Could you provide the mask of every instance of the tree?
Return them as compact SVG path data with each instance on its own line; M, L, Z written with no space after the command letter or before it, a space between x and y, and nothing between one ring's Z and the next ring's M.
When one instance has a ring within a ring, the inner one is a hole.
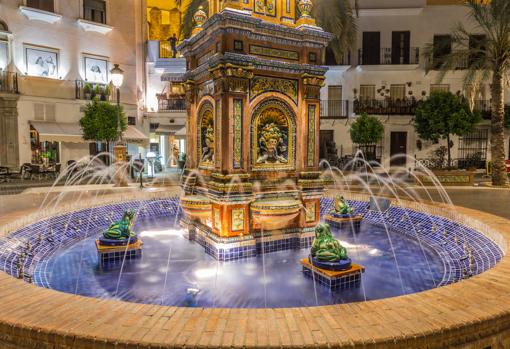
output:
M358 0L355 0L354 11L351 7L349 0L313 0L312 17L316 19L318 26L322 27L324 30L333 34L333 39L328 47L334 54L336 61L340 62L347 51L354 45L356 36L357 28L356 22L354 14L358 12ZM208 0L191 0L184 12L183 24L181 29L183 38L190 38L194 23L193 16L201 5L207 14L209 2ZM299 0L295 0L297 6ZM298 12L295 16L299 16ZM296 6L296 12L298 11Z
M350 136L353 143L359 144L361 149L368 154L364 154L371 160L375 157L375 151L368 151L368 149L372 147L383 137L384 133L384 127L380 120L376 117L370 116L366 113L361 114L352 124L350 130Z
M450 92L439 91L431 93L430 97L421 103L417 108L414 122L416 131L421 139L436 141L440 139L446 139L448 154L447 160L448 168L451 168L451 150L452 144L451 139L451 135L464 136L473 130L476 123L481 120L479 113L471 111L467 102L462 96L455 95Z
M85 108L84 115L80 120L80 125L83 131L83 139L102 142L112 142L118 140L120 135L118 119L120 116L120 127L123 132L127 129L127 123L125 114L121 105L120 108L116 105L94 99Z
M440 72L439 80L443 79L447 72L456 70L460 67L467 65L464 76L465 90L478 90L484 81L491 81L491 137L492 181L493 185L502 186L509 184L505 166L504 133L504 86L508 81L507 73L510 68L510 0L494 0L490 1L468 0L466 4L469 10L469 15L477 28L477 32L484 35L474 37L461 23L453 30L451 47L455 49L445 54L444 47L429 45L426 49L426 54L429 58L428 69L438 68Z

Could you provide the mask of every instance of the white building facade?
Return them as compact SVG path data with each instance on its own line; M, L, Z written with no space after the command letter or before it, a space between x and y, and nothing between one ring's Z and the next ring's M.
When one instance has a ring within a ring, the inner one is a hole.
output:
M79 121L83 114L83 108L95 94L102 99L115 102L115 91L110 82L110 70L117 63L124 72L124 82L120 90L120 99L128 119L129 126L124 136L128 144L129 155L134 156L144 152L148 138L149 123L143 117L145 83L143 66L144 58L143 30L144 12L139 0L1 0L0 5L0 166L16 168L25 163L57 162L62 164L101 152L99 144L83 141Z
M440 144L420 140L414 129L413 118L416 102L425 98L434 90L445 90L466 95L463 86L463 69L449 74L440 82L436 71L426 73L422 53L425 46L439 40L448 40L456 24L460 22L473 31L473 40L477 39L478 32L468 17L468 10L459 1L449 0L362 0L359 1L357 46L345 58L341 65L331 65L326 77L326 85L321 92L322 105L321 132L321 156L335 161L335 149L338 157L353 155L357 146L352 144L349 133L350 126L356 115L365 112L376 116L383 122L385 130L384 137L377 146L377 158L386 166L396 166L415 167L414 159L427 159ZM489 127L490 105L489 81L472 99L475 107L485 117L473 133L461 138L453 136L452 154L461 167L471 158L481 158L479 167L483 167L484 160L490 160L490 132ZM407 154L407 159L389 161L395 154Z

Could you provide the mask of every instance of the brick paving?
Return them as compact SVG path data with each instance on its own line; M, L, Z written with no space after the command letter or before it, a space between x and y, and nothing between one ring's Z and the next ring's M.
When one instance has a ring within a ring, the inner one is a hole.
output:
M263 309L215 309L166 307L87 298L36 287L0 273L0 348L140 348L304 348L493 348L510 348L510 259L505 256L500 263L487 272L455 284L405 296L366 302L307 308ZM510 238L510 221L486 213L458 207L459 212L481 221L502 234L507 242ZM27 212L2 215L0 223L24 216Z

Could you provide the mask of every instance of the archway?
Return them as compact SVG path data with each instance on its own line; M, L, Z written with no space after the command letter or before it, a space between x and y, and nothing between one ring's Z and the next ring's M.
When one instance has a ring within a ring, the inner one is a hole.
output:
M293 170L295 167L295 115L289 106L284 102L275 98L262 101L255 109L252 116L251 135L252 139L251 146L251 165L253 170L258 171L285 170Z
M198 158L200 166L208 167L213 166L214 162L214 158L215 142L214 137L215 131L213 105L209 102L205 102L202 106L199 111L198 134Z

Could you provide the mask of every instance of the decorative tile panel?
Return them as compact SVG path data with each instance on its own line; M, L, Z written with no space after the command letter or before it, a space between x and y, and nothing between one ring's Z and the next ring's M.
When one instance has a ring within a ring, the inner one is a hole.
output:
M244 229L244 210L245 209L242 208L238 209L233 209L231 213L231 230L234 231L243 231Z
M242 140L243 114L243 99L234 99L233 102L233 148L234 152L233 157L233 168L237 169L242 168Z
M250 54L271 57L275 58L279 58L298 61L299 59L299 53L295 51L292 51L261 46L255 45L250 45Z
M311 103L308 107L308 131L307 154L307 165L312 168L315 164L315 148L316 142L315 138L316 134L316 105Z

